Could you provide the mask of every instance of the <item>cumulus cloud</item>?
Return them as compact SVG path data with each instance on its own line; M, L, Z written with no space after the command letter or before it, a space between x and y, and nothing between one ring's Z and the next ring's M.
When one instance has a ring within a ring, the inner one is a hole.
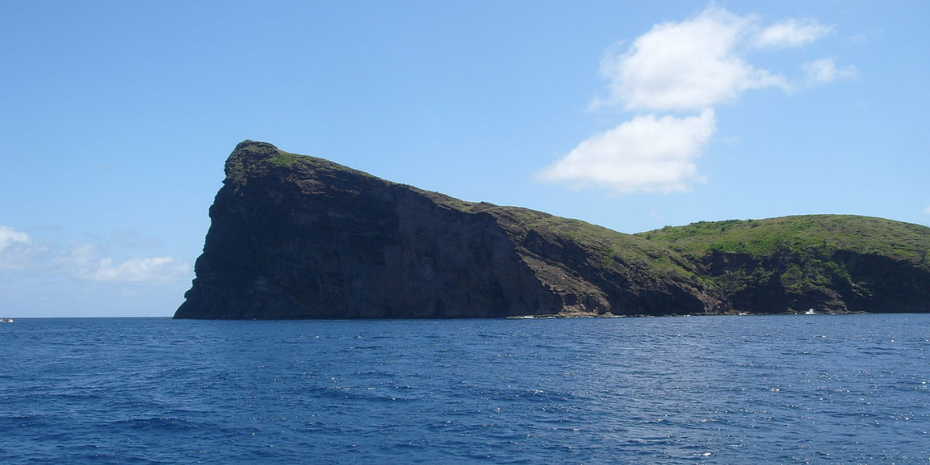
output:
M626 52L619 55L609 52L602 62L600 74L610 82L608 98L595 100L593 108L618 105L628 110L667 111L697 110L733 100L745 90L774 87L789 90L791 86L785 77L763 69L755 68L744 60L739 49L740 44L747 41L755 29L756 20L752 16L741 17L715 6L710 6L696 17L686 21L657 24L648 32L636 38Z
M26 267L36 255L44 251L45 248L34 243L28 234L22 232L8 226L0 226L0 269L14 269Z
M823 25L814 20L810 19L798 20L794 19L790 19L785 21L774 24L764 29L756 35L754 43L757 47L768 48L783 48L798 47L819 40L831 32L833 28L830 26Z
M798 47L817 41L832 32L833 28L811 19L789 19L764 27L755 15L738 16L712 3L692 19L655 24L649 31L632 40L625 50L619 45L607 51L601 63L600 73L607 82L606 95L593 99L590 109L614 108L645 113L580 143L572 151L536 176L540 180L567 183L575 187L600 186L620 193L643 192L687 192L695 181L701 180L695 161L705 149L716 129L714 106L734 101L747 90L771 88L793 93L797 88L855 76L855 67L838 68L833 60L819 60L803 66L807 78L802 82L792 81L781 74L754 66L746 60L750 52ZM661 117L656 112L673 112L677 114ZM680 116L684 114L699 112L699 116Z
M855 78L858 74L857 69L852 66L848 66L840 68L837 67L835 60L831 59L822 59L806 63L802 65L805 75L805 82L809 85L816 85L823 84L839 80Z
M566 182L578 188L592 186L607 188L618 193L687 191L691 182L701 180L694 161L699 156L715 129L715 115L713 110L707 108L700 116L686 117L643 115L584 141L560 160L538 174L539 179L546 181Z

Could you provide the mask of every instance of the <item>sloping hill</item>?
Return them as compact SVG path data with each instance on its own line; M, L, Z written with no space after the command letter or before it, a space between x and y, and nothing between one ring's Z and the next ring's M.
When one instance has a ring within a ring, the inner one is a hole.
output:
M808 215L759 220L704 222L643 233L638 236L675 250L697 265L713 286L723 291L730 307L740 310L769 312L817 310L822 311L890 312L927 311L930 303L930 229L922 226L876 218L847 215Z

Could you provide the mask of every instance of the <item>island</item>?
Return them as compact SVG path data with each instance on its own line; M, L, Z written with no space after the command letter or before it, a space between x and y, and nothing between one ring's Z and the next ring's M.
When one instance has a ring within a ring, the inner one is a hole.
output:
M202 255L196 260L194 281L174 317L180 319L309 319L464 318L893 312L930 312L930 227L855 215L809 215L766 219L705 222L635 234L621 233L578 220L562 218L529 209L466 201L382 179L323 159L285 152L266 142L240 142L225 163L225 179L209 211L211 220Z

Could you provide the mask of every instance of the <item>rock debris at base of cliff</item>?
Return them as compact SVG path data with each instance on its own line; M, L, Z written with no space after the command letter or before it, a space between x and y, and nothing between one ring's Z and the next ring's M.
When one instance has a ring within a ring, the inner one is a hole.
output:
M195 267L196 277L174 318L212 319L459 318L528 316L610 316L746 313L861 312L930 312L930 228L875 218L844 215L818 215L742 221L704 222L631 235L527 209L469 202L391 182L318 158L287 153L267 143L246 141L238 145L225 163L226 178L210 210L211 225Z

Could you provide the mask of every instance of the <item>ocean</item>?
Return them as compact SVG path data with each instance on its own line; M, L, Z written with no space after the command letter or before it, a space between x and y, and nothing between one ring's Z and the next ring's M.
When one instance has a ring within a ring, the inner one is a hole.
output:
M930 314L879 315L731 316L660 318L325 321L196 321L161 318L70 319L20 319L0 327L0 464L475 464L820 464L930 464Z

